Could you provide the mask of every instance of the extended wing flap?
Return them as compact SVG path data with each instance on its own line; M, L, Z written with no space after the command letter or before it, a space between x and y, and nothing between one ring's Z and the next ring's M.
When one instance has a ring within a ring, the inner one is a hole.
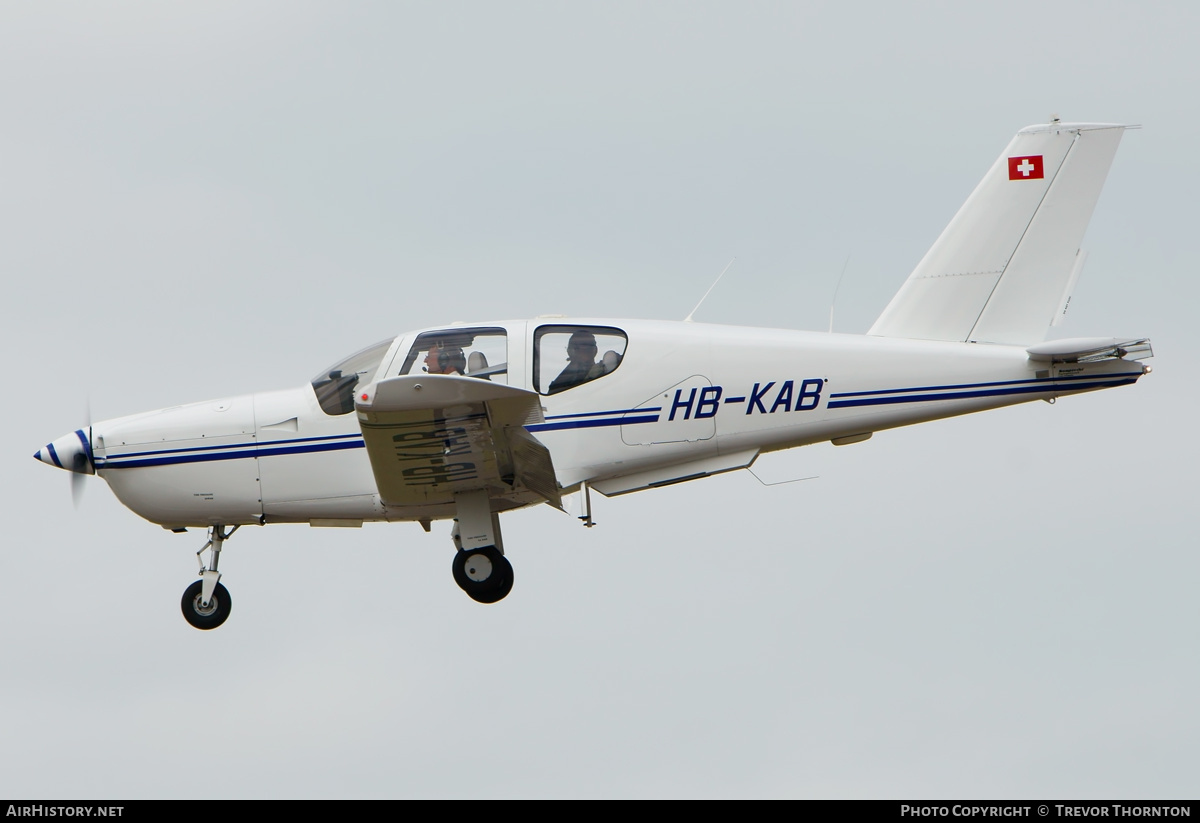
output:
M436 375L390 377L365 388L356 396L356 411L381 498L386 505L413 505L451 503L456 492L484 489L493 497L510 497L525 491L562 508L549 452L522 427L544 421L538 395L525 390L467 377Z
M546 447L531 434L522 428L513 427L506 430L508 437L516 475L527 488L536 493L556 508L563 509L560 492L550 454Z

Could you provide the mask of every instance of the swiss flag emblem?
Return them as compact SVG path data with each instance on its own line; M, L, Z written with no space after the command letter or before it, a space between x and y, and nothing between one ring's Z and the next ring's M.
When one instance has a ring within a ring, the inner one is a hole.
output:
M1009 180L1038 179L1044 178L1043 167L1043 155L1012 157L1008 158Z

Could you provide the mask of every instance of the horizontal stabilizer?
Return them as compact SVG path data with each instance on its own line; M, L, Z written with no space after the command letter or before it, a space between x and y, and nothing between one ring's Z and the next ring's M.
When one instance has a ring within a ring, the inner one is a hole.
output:
M1053 123L1025 128L1015 136L871 328L869 334L888 337L1026 345L1043 340L1065 304L1083 263L1079 247L1126 125Z
M1075 338L1071 339L1049 341L1028 348L1027 352L1031 361L1055 363L1097 362L1102 360L1120 358L1143 359L1154 356L1149 339L1103 338Z

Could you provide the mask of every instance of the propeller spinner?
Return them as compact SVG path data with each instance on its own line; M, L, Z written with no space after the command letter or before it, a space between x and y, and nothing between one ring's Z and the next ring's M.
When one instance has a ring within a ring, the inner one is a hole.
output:
M72 472L72 496L77 506L81 494L84 475L96 474L91 444L91 429L90 425L85 429L79 429L70 434L62 436L36 452L34 457L42 462Z

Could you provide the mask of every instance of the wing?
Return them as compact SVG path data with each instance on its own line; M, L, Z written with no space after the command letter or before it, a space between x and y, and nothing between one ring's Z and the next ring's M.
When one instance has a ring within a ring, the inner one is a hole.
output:
M533 392L471 377L438 375L392 377L370 385L356 395L356 411L380 495L385 504L395 506L453 503L455 493L484 489L493 497L504 497L522 503L547 502L561 510L561 498L549 451L523 427L544 422L539 396Z

